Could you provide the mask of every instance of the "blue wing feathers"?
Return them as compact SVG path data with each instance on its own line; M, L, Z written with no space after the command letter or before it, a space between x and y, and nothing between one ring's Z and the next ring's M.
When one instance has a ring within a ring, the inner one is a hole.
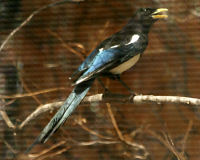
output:
M63 104L58 111L51 120L46 126L41 133L34 142L26 151L27 154L35 144L42 143L46 142L51 135L64 123L71 114L74 111L85 96L89 90L94 80L95 79L90 79L92 80L87 81L76 86Z

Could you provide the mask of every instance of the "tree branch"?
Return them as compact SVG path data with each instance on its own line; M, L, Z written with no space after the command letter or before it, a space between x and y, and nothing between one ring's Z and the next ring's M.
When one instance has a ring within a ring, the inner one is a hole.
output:
M200 106L200 99L196 98L187 97L171 96L162 96L146 95L139 95L134 97L133 98L133 102L136 103L149 103L164 104L162 103L179 104L195 106Z
M88 96L83 99L82 103L86 103L103 102L110 102L117 103L115 102L122 103L128 103L141 104L145 103L166 104L178 104L194 106L200 106L200 99L196 98L185 97L173 96L163 96L143 95L139 95L135 96L132 98L131 99L129 95L113 94L105 94L107 95L101 94L95 94L97 95ZM53 110L62 106L64 101L58 101L60 102L56 102L43 105L40 106L32 113L19 125L19 129L21 129L26 125L33 119L34 119L41 114L45 112Z
M55 6L63 3L70 2L80 2L83 0L59 0L61 1L57 1L53 3L51 3L40 8L31 13L22 23L9 34L0 46L0 52L1 52L10 39L23 27L36 15L40 13L40 12L44 10Z
M139 104L148 103L165 104L163 103L172 104L179 104L195 106L200 106L200 99L196 98L187 97L173 96L163 96L145 95L139 95L135 96L132 98L129 97L131 96L117 94L109 95L108 96L101 94L95 94L97 95L89 96L85 97L83 101L84 102L91 102L89 103L102 101L107 102L115 102L130 103Z

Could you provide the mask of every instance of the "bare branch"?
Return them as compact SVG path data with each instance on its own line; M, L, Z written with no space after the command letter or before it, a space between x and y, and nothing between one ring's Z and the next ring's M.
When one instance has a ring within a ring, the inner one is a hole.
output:
M90 133L91 134L103 139L112 140L112 138L110 137L104 136L98 133L93 130L89 129L88 127L83 124L84 123L86 122L86 119L80 118L76 119L75 118L75 122L79 125L80 125L81 128L86 131Z
M146 95L139 95L134 97L133 98L133 102L136 103L152 103L161 104L166 103L175 104L179 104L195 106L200 106L200 99L196 98L185 97L173 96L162 96Z
M141 144L136 143L131 141L123 136L123 135L120 130L118 126L115 118L112 111L111 106L109 103L106 103L106 104L108 111L110 117L113 125L115 129L120 140L126 144L132 147L136 150L143 150L144 154L143 156L139 155L136 154L135 156L136 160L138 158L139 160L139 158L143 159L147 159L147 157L149 154L145 147L146 146L144 146Z
M106 103L107 109L110 117L113 125L120 140L123 141L124 141L124 138L121 132L118 127L117 123L114 117L113 112L112 112L110 103Z
M15 129L16 127L9 118L6 112L2 110L0 110L0 114L9 128Z
M0 102L0 110L5 110L5 107L15 102L15 99L10 100L10 101L5 102L5 100L1 99Z
M56 102L43 105L40 106L30 115L20 124L19 129L22 129L25 125L29 123L29 121L33 120L34 119L41 114L48 111L52 110L61 106L62 104L63 106L63 101L59 102Z
M1 138L0 138L7 147L13 154L17 154L17 151L14 149L13 148L7 141Z
M66 43L64 41L58 34L49 29L48 28L48 32L59 40L63 46L69 50L71 52L75 54L79 57L81 57L79 58L83 61L85 57L83 56L85 55L83 55L79 52L76 50L72 48L74 47L72 47Z
M178 160L186 160L186 159L182 153L178 152L174 145L173 146L173 142L172 139L170 139L163 133L164 138L155 132L149 129L146 129L145 131L157 139L170 151L176 156Z
M109 95L98 94L94 95L85 97L82 103L86 103L103 102L108 102L131 103L139 104L148 103L152 103L161 104L165 103L176 104L181 104L195 106L200 106L200 99L196 98L185 97L171 96L163 96L143 95L139 95L135 96L131 99L130 100L130 96L126 95L115 94ZM63 101L58 101L60 102L56 102L43 105L39 106L36 110L23 121L19 127L19 129L21 129L26 125L33 119L34 119L41 114L48 111L53 110L56 108L58 108L63 105Z
M86 146L100 144L108 144L106 145L111 144L117 144L121 142L119 141L97 141L99 140L95 141L83 142L78 143L78 145L82 146Z
M65 148L64 148L60 150L59 150L56 152L48 155L42 158L41 158L37 160L49 159L49 157L54 157L63 153L69 150L71 147L67 147Z
M68 2L80 2L84 0L61 0L56 2L55 2L44 6L33 12L16 28L11 32L3 42L0 47L0 52L1 52L9 40L23 27L36 15L42 11L46 9L50 8L59 4L65 3Z
M53 153L48 154L37 158L33 160L38 160L49 159L49 157L54 157L63 153L64 152L68 151L71 147L68 147L64 148Z
M106 103L106 104L108 111L110 117L113 125L115 129L120 140L126 144L138 149L143 149L144 151L145 147L144 146L136 143L134 143L125 139L118 126L112 111L111 106L109 103Z
M190 131L191 132L193 124L193 120L190 120L188 126L188 127L184 136L182 143L182 154L184 154L186 146L186 143L189 136Z
M109 102L113 102L132 103L138 104L149 103L163 104L165 103L176 104L181 104L195 106L200 106L200 99L196 98L185 97L173 96L163 96L145 95L140 95L134 96L131 100L129 97L131 96L117 94L109 96L106 96L102 94L95 94L97 95L89 96L84 98L83 102L91 102L89 103L103 101Z
M19 98L30 97L42 94L56 91L60 90L64 90L67 88L61 87L59 88L53 88L41 90L36 92L32 92L23 94L7 95L0 95L0 99L14 99Z
M44 150L39 153L35 154L29 154L28 156L31 158L37 158L42 156L46 154L59 147L62 145L63 145L67 142L65 141L61 141L55 144L49 148Z

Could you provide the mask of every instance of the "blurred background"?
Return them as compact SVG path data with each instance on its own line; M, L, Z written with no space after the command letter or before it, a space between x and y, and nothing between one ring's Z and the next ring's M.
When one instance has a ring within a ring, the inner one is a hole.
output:
M62 159L91 160L95 159L118 160L172 160L181 159L200 160L200 117L198 107L167 104L163 105L155 104L133 104L113 103L107 104L103 103L81 104L75 112L61 128L44 144L36 146L28 156L23 153L39 134L54 114L56 110L47 111L34 117L26 125L21 124L38 108L46 104L64 100L72 90L71 82L68 78L90 52L104 39L121 29L136 10L143 7L164 8L169 8L169 19L161 20L154 24L149 35L149 44L143 56L134 68L122 74L121 79L138 94L181 96L200 98L200 77L200 0L194 0L108 0L84 0L64 3L40 10L44 6L58 2L54 0L37 0L33 1L19 0L6 1L0 0L0 41L2 45L8 35L24 22L24 26L19 28L0 51L0 159L17 159L21 160L34 159L41 160L45 159L52 160ZM105 85L113 92L124 94L129 94L119 82L103 78ZM105 92L96 81L88 95L92 95ZM32 14L32 19L26 19Z

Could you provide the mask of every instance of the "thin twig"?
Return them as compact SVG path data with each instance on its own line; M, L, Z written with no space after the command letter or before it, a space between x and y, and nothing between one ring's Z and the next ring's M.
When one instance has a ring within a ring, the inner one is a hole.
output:
M159 135L153 131L149 129L146 129L145 132L148 133L157 139L170 151L176 156L178 160L186 160L184 156L179 152L177 150L171 142L173 142L171 138L169 142L168 138L170 137L168 137L164 134L163 134L165 138L163 138Z
M182 142L182 154L185 152L186 144L188 137L193 125L193 120L190 120L185 134Z
M63 153L64 152L68 151L71 147L67 147L65 148L64 148L60 150L59 150L56 152L49 154L43 156L35 159L36 160L40 160L49 159L49 157L54 157Z
M11 102L7 102L7 104L4 100L0 100L0 108L3 108L1 109L0 110L0 114L2 118L5 122L9 128L13 129L17 128L16 127L12 122L8 116L4 108L6 107L4 106L8 104Z
M136 159L143 158L141 159L145 159L147 158L149 154L145 147L141 144L135 143L131 141L126 138L124 138L124 137L120 130L118 126L115 118L112 111L111 106L109 103L106 103L106 104L108 111L110 117L113 125L115 129L120 140L126 144L132 147L136 150L143 150L144 154L143 156L139 155L136 154L135 157Z
M37 154L29 154L27 155L31 158L36 158L41 156L49 152L58 147L60 147L60 146L65 144L67 142L65 141L61 141L53 145L49 148L44 150Z
M38 9L33 12L16 28L11 32L3 42L0 47L0 52L1 52L9 40L23 27L36 15L42 11L46 9L50 8L63 3L70 2L80 2L84 0L61 0L56 2L55 2L44 6Z
M80 121L80 118L74 121L79 125L80 125L80 127L91 134L96 136L100 138L110 140L114 138L104 136L90 129L86 126L84 125L82 119Z
M72 48L71 46L64 42L64 40L56 33L49 29L48 28L48 32L59 40L64 47L66 48L71 52L75 54L82 60L84 60L85 56L83 55L79 52Z
M63 101L59 102L56 102L43 105L40 106L33 112L19 125L19 129L21 129L26 125L32 120L34 119L39 115L43 113L54 109L59 107L63 105Z
M2 99L2 100L0 100L0 110L5 110L5 107L15 102L16 99L12 99L13 100L7 101L6 103L5 100ZM1 99L1 98L0 98Z
M29 157L34 159L35 160L41 160L51 157L53 157L66 151L67 151L73 147L71 146L76 147L77 145L80 146L89 146L99 144L103 144L107 145L114 144L118 144L121 142L119 141L112 141L106 140L108 141L96 141L80 142L76 143L76 145L69 146L62 149L54 153L50 154L46 154L47 153L60 146L66 143L66 141L62 141L59 143L55 145L49 149L41 152L42 153L36 154L30 154L28 155ZM45 153L46 155L44 155Z
M7 141L1 138L0 138L7 147L13 154L17 154L17 151L14 149L13 148Z
M145 147L144 146L140 144L134 143L126 139L125 139L120 130L118 127L117 123L112 112L111 107L109 103L106 103L106 104L108 111L110 117L113 125L115 129L120 140L126 144L135 148L136 149L141 149L145 151L146 151Z
M77 144L80 146L87 146L99 144L107 144L105 145L112 144L116 144L121 142L119 141L91 141L87 142L81 142Z
M6 112L2 110L0 110L0 114L1 116L4 120L8 127L12 129L15 129L16 127L9 118Z
M27 93L23 94L7 95L0 95L0 99L14 99L19 98L30 97L38 95L47 93L56 91L60 90L64 90L67 88L61 87L59 88L54 88L46 89L34 92Z
M117 123L114 117L113 113L111 109L111 105L108 103L106 103L107 108L109 115L111 119L111 121L113 125L120 140L123 141L125 140L121 132L118 127Z
M32 92L24 81L25 80L21 77L19 77L20 81L23 85L23 89L24 88L26 92L31 93ZM42 105L42 103L39 99L39 98L34 95L30 96L40 105Z

